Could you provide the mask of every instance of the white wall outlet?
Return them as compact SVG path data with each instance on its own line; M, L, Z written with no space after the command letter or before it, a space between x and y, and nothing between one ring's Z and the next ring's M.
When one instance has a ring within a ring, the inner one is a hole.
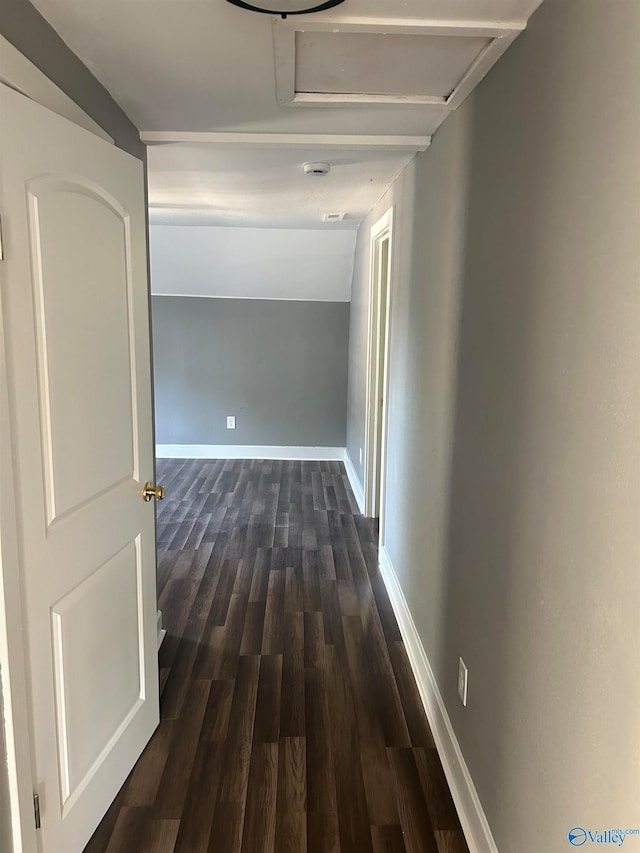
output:
M236 417L234 416L227 416L227 429L235 429L236 427Z
M468 670L461 656L459 659L458 682L458 694L463 705L466 707L467 703L468 679Z
M359 448L359 464L362 465L363 461L363 449L361 448Z

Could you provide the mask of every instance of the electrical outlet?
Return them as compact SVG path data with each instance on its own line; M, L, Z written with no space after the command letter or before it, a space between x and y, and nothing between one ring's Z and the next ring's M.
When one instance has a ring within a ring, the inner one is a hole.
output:
M235 429L236 427L236 417L234 416L227 416L227 429Z
M361 448L359 448L359 464L362 465L363 461L363 449Z
M468 679L468 670L461 656L459 659L458 682L458 694L463 705L466 707L467 703Z

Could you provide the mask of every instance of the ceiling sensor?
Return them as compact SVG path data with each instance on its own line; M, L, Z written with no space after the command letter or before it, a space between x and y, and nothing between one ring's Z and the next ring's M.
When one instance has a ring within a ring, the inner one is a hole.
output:
M323 216L323 222L339 222L344 221L345 213L325 213Z
M330 164L321 162L315 162L313 163L307 163L303 164L303 170L306 175L319 176L324 176L328 174L331 168Z

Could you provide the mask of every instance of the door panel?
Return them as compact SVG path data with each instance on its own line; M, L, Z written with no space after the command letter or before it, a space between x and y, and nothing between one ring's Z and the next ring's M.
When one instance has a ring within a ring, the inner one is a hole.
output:
M30 244L37 260L33 284L38 324L36 328L44 444L47 510L50 523L134 474L134 433L131 369L129 299L131 289L129 220L125 211L102 194L75 180L39 179L28 186ZM98 244L90 235L98 233L102 236Z
M57 736L61 774L63 811L68 810L70 804L98 770L108 749L144 699L143 639L139 630L139 587L141 567L136 543L132 541L51 608L57 719ZM92 629L95 624L101 624L101 633ZM104 635L111 639L104 643Z
M143 168L139 161L6 87L1 86L0 206L3 214L5 258L0 268L7 361L25 643L27 656L34 786L39 795L42 821L39 843L45 853L81 851L157 725L159 717L155 585L155 523L153 505L142 501L143 482L153 479L152 417Z

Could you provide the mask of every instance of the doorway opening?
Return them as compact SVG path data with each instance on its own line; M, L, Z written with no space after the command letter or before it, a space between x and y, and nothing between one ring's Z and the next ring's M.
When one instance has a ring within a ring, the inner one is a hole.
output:
M368 335L364 491L365 495L365 516L379 518L379 540L381 546L384 542L385 485L388 412L389 350L392 281L391 283L393 240L393 208L390 208L371 229L370 244L369 322Z

